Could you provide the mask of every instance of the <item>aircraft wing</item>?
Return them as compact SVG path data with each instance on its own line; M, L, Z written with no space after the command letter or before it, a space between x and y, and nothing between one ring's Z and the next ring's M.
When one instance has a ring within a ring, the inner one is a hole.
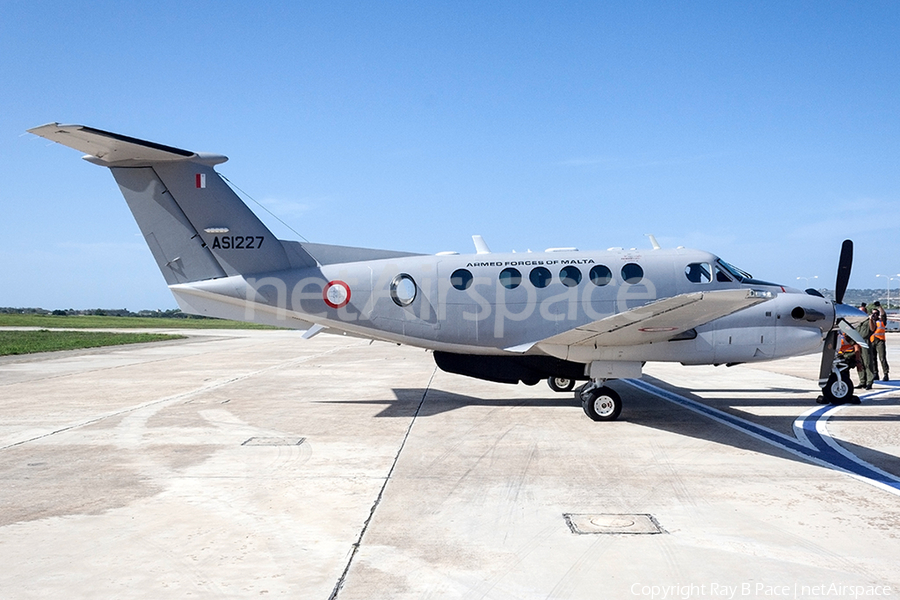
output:
M669 340L678 334L775 297L771 292L747 289L687 293L658 300L649 304L590 323L540 341L535 345L574 346L615 346L636 345Z

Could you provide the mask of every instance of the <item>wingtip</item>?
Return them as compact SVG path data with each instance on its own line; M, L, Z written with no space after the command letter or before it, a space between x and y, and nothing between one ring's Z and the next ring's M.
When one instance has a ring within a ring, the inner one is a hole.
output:
M56 130L76 129L84 127L78 124L65 124L57 122L50 122L45 124L27 129L26 131L29 133L38 134L37 132L49 129Z

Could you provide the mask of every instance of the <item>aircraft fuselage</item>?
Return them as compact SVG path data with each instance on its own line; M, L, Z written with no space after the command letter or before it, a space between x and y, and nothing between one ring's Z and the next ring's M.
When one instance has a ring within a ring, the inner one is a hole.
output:
M237 276L169 286L186 311L307 329L313 324L357 335L455 353L498 355L534 352L524 347L578 327L673 296L718 290L752 289L769 291L774 298L659 341L610 346L600 344L577 347L541 344L540 352L583 364L594 360L671 361L692 364L751 362L819 351L826 332L834 325L834 311L829 300L777 285L760 282L743 283L717 268L718 257L706 252L687 249L662 249L416 256L345 263L243 276ZM397 277L406 287L406 296L398 298ZM791 315L798 307L803 309L803 319Z

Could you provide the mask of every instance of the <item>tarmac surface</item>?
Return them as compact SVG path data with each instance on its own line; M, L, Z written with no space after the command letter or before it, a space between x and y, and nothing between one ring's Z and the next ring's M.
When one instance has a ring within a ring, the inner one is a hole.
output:
M626 402L619 422L592 423L570 394L553 393L545 383L533 387L494 384L440 372L426 351L323 334L304 341L296 331L181 331L188 340L0 359L0 598L340 598L590 599L603 598L900 598L900 389L886 383L861 393L861 405L816 405L818 355L730 368L647 364L641 382L612 382ZM900 366L900 336L889 335L889 360Z

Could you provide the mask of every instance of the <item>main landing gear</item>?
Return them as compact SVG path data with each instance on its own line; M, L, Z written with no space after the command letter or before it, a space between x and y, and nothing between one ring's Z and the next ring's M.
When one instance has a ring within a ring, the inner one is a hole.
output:
M622 409L622 400L616 392L603 384L605 380L590 382L575 392L575 399L581 401L585 414L594 421L615 421L619 416Z
M618 393L612 389L604 385L609 379L605 378L592 380L576 388L577 380L564 377L554 376L547 379L549 387L555 392L567 392L573 390L575 399L582 404L582 408L587 416L594 421L615 421L619 416L622 409L622 400Z
M575 386L576 380L563 377L550 377L548 380L548 384L551 389L556 392L566 392L571 391Z

